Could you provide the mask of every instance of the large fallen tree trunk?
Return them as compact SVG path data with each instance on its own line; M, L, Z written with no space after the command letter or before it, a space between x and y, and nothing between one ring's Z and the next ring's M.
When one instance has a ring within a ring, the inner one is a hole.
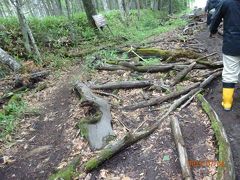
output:
M104 99L99 97L93 93L92 92L90 88L83 83L78 81L75 85L75 89L76 89L80 96L82 101L85 101L90 102L93 106L97 108L97 110L100 114L100 116L96 117L94 122L84 122L87 127L87 138L89 142L92 149L100 149L104 147L107 143L107 138L108 140L109 136L113 135L113 132L111 124L112 116L111 118L110 106L107 100Z
M213 130L214 130L215 134L218 144L218 155L219 155L218 159L219 165L218 163L217 179L227 179L231 180L235 179L234 163L230 145L228 138L222 123L217 114L206 99L200 94L197 97L200 102L203 109L207 114L211 122Z
M175 143L176 144L179 156L179 159L182 171L182 175L184 180L191 180L193 179L191 171L189 164L187 153L185 146L184 140L182 135L181 130L178 119L175 117L173 117L171 121L171 125L173 134L174 135Z
M126 89L141 88L148 87L152 85L153 85L153 81L122 81L118 82L112 82L100 85L91 85L90 88L93 89L109 90L110 89Z
M3 64L8 66L11 70L16 71L20 70L21 66L20 63L19 63L11 56L5 51L4 50L0 48L0 62Z

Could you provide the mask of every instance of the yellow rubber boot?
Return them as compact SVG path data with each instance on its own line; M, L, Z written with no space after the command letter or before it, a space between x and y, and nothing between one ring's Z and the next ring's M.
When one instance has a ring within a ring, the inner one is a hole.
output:
M225 111L226 110L228 111L231 110L233 102L233 100L234 88L223 88L223 96L222 105Z

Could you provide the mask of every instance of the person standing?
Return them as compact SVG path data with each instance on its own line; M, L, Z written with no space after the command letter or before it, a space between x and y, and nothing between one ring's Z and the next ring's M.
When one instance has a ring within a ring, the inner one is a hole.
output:
M210 36L217 34L219 25L223 19L223 26L224 30L223 37L223 45L222 49L223 55L223 66L222 79L223 85L222 96L222 105L225 110L231 110L233 102L233 99L235 84L238 83L238 78L240 71L240 0L222 0L217 8L216 7L216 12L212 20L210 27Z
M206 6L205 7L205 11L207 14L207 26L209 26L211 22L212 16L216 10L216 8L220 2L220 0L207 0Z

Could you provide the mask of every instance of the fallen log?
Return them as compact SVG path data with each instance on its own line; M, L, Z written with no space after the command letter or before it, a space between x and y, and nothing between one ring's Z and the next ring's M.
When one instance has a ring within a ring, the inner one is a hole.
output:
M5 65L7 65L12 71L16 71L15 72L20 70L21 66L21 64L17 62L14 58L7 53L7 52L0 48L0 62Z
M192 51L186 50L177 50L173 51L169 50L165 50L154 48L139 48L134 51L140 55L149 56L154 56L162 58L163 61L168 59L168 62L173 61L174 61L179 58L186 57L184 58L195 59L202 57L200 55Z
M39 72L34 73L25 75L19 75L19 74L14 77L14 88L18 88L22 87L31 88L31 89L35 87L34 86L37 82L41 81L47 77L50 73L50 71L41 71Z
M159 97L155 97L150 99L146 101L143 101L133 105L129 105L122 108L125 110L135 110L139 108L143 108L146 107L160 104L169 100L172 99L176 98L181 95L185 94L191 90L198 87L199 85L199 89L198 90L205 88L210 82L221 75L221 72L215 72L207 78L200 84L201 83L196 83L192 85L185 88L184 89L177 92L173 92L165 96Z
M102 150L96 155L82 165L82 169L86 172L89 172L95 169L105 162L105 161L109 159L119 152L135 143L144 138L147 137L152 134L155 130L159 128L164 120L170 115L170 113L177 109L180 105L195 93L195 91L190 91L190 92L174 102L170 107L168 111L158 120L150 127L146 129L148 130L143 130L139 132L133 132L135 133L128 132L124 137L109 144Z
M94 69L101 70L109 71L124 70L132 70L128 68L123 66L117 65L101 65L99 66L98 66Z
M196 83L192 85L190 85L190 86L183 89L179 91L175 92L173 92L165 96L159 97L155 97L150 99L146 101L143 101L133 105L129 105L122 108L125 110L135 110L137 109L146 107L160 104L169 100L172 99L176 98L182 95L187 93L193 89L199 86L200 84L201 83Z
M172 86L174 86L180 82L180 81L184 79L184 78L193 68L196 64L196 62L193 62L193 63L189 65L189 66L185 68L177 74L173 81Z
M227 179L232 180L236 178L235 174L233 157L232 154L230 144L225 130L222 123L217 114L206 99L200 93L197 97L198 101L200 102L203 109L205 111L209 118L211 122L213 130L214 130L218 145L218 161L219 163L217 169L217 175L216 179Z
M135 65L128 62L121 62L123 63L119 63L119 65L126 67L138 72L145 73L151 73L166 72L174 68L174 65L155 65L149 66L151 65L147 66L135 66Z
M87 126L87 135L86 135L92 149L94 149L94 150L103 148L107 143L107 139L112 135L113 135L113 132L111 124L112 119L110 110L110 106L107 100L104 99L99 97L93 93L92 92L90 88L83 83L81 82L76 82L75 87L80 96L82 101L86 101L91 103L93 106L97 108L97 110L96 111L100 113L100 116L96 117L93 122L84 122L85 124L83 125Z
M141 88L148 87L152 85L153 85L153 81L122 81L118 82L112 82L100 85L90 85L90 88L93 89L109 90L118 89L126 89Z
M191 180L193 179L191 171L189 164L187 153L185 146L184 140L182 135L181 130L178 119L175 117L174 116L171 120L171 125L174 138L176 146L177 146L178 153L179 155L179 159L181 167L182 172L182 176L184 180Z

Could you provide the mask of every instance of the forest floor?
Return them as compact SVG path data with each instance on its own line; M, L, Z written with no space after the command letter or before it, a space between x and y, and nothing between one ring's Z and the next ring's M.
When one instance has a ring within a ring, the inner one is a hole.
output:
M79 131L75 126L86 110L80 103L78 98L73 91L73 83L76 79L83 81L90 80L95 83L103 83L111 81L130 80L137 78L150 79L158 79L164 76L162 73L152 74L136 74L131 72L119 71L115 72L99 71L89 75L82 72L82 65L77 65L57 76L51 74L46 81L49 87L37 93L28 92L25 97L29 106L37 108L40 112L40 116L25 116L20 122L12 142L1 146L1 151L5 157L9 157L0 169L0 179L30 179L46 179L53 173L67 165L71 160L80 155L82 162L86 162L93 154L86 140L79 136ZM217 161L216 153L217 153L214 134L209 120L207 116L200 107L197 101L193 100L192 104L181 110L175 111L172 115L167 118L162 126L150 136L126 149L109 160L96 170L87 174L80 174L75 177L82 179L182 179L180 164L170 125L171 116L176 116L179 120L185 142L189 160L213 160ZM221 84L220 80L215 80L210 86L206 97L211 100L211 104L219 114L229 136L233 151L236 173L240 176L240 161L239 150L240 138L239 134L240 126L238 122L239 112L237 108L240 102L238 96L231 112L222 111L220 106L221 96ZM142 108L132 112L122 111L112 107L113 126L114 132L118 137L122 137L129 129L133 130L137 128L141 122L146 120L145 126L151 125L157 118L161 117L163 113L169 106L165 103L165 107ZM130 104L140 99L148 98L154 95L158 96L163 95L156 91L150 92L143 89L136 89L132 90L118 90L117 95L122 101L120 102L112 97L107 97L113 106L124 105ZM221 38L210 39L207 30L203 27L199 32L192 35L206 48L205 55L214 52L218 52L221 57ZM151 44L151 47L158 47L167 49L178 48L181 44L175 41L182 29L152 38L151 40L165 39L164 41ZM194 179L216 179L216 167L192 167Z

